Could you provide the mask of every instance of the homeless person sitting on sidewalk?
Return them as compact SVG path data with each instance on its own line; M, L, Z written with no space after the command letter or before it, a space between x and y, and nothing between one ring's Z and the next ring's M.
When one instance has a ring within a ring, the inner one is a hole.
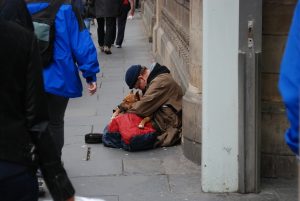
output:
M120 115L113 119L107 127L105 128L103 138L103 144L106 146L118 148L123 148L129 151L133 151L153 148L157 147L170 146L180 143L181 138L182 116L182 99L183 93L181 88L172 77L168 68L157 63L153 64L151 69L140 65L132 65L126 72L125 80L130 89L141 89L143 94L139 101L135 102L130 110L128 110L126 114ZM147 123L144 129L139 129L138 125L143 118L149 116L151 117L151 122Z

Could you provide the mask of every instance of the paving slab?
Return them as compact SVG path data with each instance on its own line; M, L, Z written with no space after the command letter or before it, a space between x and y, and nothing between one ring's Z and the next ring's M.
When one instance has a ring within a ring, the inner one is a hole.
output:
M96 194L100 194L102 193L106 195L119 195L119 197L126 195L138 195L142 194L146 191L153 194L158 194L162 192L167 192L169 187L168 184L168 178L164 175L147 176L141 175L125 176L121 175L119 176L100 176L86 177L72 178L74 185L77 190L78 194L80 195L84 193L91 197Z

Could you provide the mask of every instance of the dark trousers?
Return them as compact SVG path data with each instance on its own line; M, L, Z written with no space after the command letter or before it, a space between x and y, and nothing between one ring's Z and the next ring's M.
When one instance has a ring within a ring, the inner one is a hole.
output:
M33 173L21 166L19 166L13 163L3 162L0 161L0 169L3 174L4 171L6 175L5 177L1 176L1 172L0 175L0 200L3 201L37 201L38 199L38 184L36 176Z
M49 125L49 129L50 133L53 138L55 144L59 154L61 156L64 143L64 122L65 110L66 110L69 98L64 97L51 94L47 93L47 97L49 116L49 120L50 118Z
M126 24L127 20L127 16L130 9L130 5L129 4L127 5L122 5L121 14L117 19L117 24L118 28L116 41L116 45L120 45L121 46L123 42L124 38Z
M106 17L104 18L97 18L97 22L98 26L97 31L98 38L98 42L99 46L106 46L110 48L114 42L114 41L116 34L116 18L114 17Z
M135 0L135 8L139 8L139 0Z

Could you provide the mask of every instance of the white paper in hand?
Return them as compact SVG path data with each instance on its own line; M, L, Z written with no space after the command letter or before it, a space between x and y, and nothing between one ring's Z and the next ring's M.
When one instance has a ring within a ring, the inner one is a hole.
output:
M132 14L131 16L130 14L127 18L128 20L132 20L133 18Z

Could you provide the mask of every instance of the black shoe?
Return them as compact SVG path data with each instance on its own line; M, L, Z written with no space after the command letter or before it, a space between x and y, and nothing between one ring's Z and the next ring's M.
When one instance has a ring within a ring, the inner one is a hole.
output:
M38 196L40 197L44 197L46 193L45 188L45 182L43 178L39 176L38 177Z
M104 52L107 54L112 54L112 53L109 47L105 46L104 48Z
M109 55L112 54L111 50L105 50L104 52Z
M103 46L99 46L101 52L104 52L104 47Z
M102 133L87 133L89 134L85 134L85 143L90 144L97 144L102 143L102 139L103 135Z

